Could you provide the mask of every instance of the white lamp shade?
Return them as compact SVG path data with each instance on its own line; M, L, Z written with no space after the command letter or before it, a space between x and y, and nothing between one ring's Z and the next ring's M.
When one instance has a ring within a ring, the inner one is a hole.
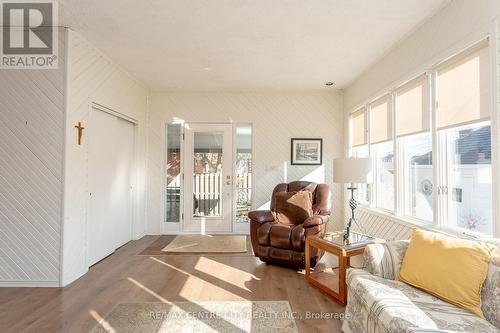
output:
M338 158L334 160L333 169L333 176L334 182L339 183L363 183L368 184L372 182L372 176L371 163L370 158Z

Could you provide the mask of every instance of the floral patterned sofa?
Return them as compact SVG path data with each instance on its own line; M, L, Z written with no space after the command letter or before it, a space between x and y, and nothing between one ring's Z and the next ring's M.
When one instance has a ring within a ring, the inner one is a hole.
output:
M383 333L402 332L408 333L441 332L479 332L483 333L500 332L500 258L499 247L489 264L488 275L482 289L481 304L482 310L486 320L413 287L395 280L398 275L409 241L395 241L386 243L369 245L366 249L364 255L364 269L350 268L347 273L348 299L342 331L346 333Z

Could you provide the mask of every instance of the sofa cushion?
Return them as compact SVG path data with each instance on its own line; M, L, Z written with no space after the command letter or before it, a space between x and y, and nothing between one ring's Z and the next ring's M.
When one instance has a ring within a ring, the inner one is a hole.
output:
M302 224L308 217L312 216L312 194L308 191L299 191L297 192L280 192L275 194L275 212L277 221L282 224Z
M481 308L481 289L487 275L488 265L493 247L481 242L449 237L433 232L418 229L414 229L410 243L405 255L399 275L399 280L432 294L448 302L456 305L484 318Z
M496 328L487 321L465 310L444 301L425 292L398 281L385 279L371 274L365 270L357 269L348 269L347 283L349 287L348 300L348 305L346 309L346 318L343 323L342 331L359 333L368 332L412 332L418 327L418 331L427 330L446 330L460 332L475 332L482 333L499 332Z

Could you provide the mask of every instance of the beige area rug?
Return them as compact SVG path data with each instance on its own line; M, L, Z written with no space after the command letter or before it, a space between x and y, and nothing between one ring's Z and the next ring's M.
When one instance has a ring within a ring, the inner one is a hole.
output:
M189 253L244 253L247 251L246 242L246 236L242 235L178 235L167 246L162 249L162 252Z
M148 303L120 303L104 318L98 320L98 324L93 328L92 333L117 332L156 332L160 333L199 332L276 332L285 333L298 332L293 313L288 301L201 301L196 302Z

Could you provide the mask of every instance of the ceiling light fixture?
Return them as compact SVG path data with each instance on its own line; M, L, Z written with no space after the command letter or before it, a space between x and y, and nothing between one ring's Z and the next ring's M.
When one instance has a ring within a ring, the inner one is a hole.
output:
M336 83L330 81L328 82L326 82L325 85L328 86L332 86Z

